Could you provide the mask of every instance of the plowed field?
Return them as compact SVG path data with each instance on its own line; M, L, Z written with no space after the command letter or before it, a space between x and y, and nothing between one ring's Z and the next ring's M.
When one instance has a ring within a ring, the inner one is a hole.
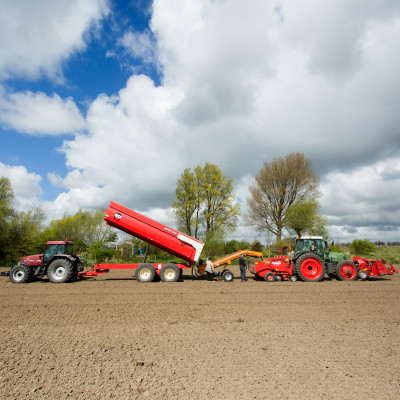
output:
M188 273L177 283L139 283L131 279L132 271L113 271L105 275L69 284L52 284L46 279L28 284L12 284L8 277L0 277L0 399L308 399L400 399L400 274L373 281L341 282L327 279L321 283L283 282L268 283L254 280L251 275L245 284L240 281L237 267L233 267L235 282L193 280Z

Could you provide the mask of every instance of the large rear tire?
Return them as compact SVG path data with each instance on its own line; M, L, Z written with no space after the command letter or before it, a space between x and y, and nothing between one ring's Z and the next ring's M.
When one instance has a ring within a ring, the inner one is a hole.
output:
M31 269L29 265L23 264L19 264L14 266L13 266L10 273L10 278L11 282L16 283L28 283L32 280L33 276L32 270Z
M324 276L325 272L325 266L321 258L317 255L313 253L305 253L298 258L294 266L295 271L300 280L307 282L318 282L322 280Z
M347 260L343 260L336 265L336 275L339 280L345 281L351 281L357 279L358 271L358 267L351 261Z
M161 281L166 282L177 282L180 278L180 268L176 265L172 263L168 263L163 266L160 271L160 277Z
M154 278L156 273L155 269L152 264L148 263L143 263L138 266L135 273L136 280L139 282L152 282Z
M54 283L65 283L69 282L73 279L75 271L74 267L70 261L66 259L57 259L50 263L47 269L47 275L50 281Z

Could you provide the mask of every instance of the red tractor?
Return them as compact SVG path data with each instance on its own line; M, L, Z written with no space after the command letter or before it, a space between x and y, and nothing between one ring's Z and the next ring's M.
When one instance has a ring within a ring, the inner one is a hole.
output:
M83 271L83 266L80 257L73 254L73 243L69 241L49 241L43 254L26 256L21 258L17 265L12 267L10 273L10 280L14 283L26 283L31 281L36 278L42 278L45 274L52 283L63 283L73 281L77 279L79 272Z

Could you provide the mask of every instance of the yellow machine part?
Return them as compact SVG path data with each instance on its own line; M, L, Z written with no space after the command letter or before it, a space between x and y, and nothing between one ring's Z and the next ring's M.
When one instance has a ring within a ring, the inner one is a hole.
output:
M217 260L213 261L213 266L216 267L220 266L224 264L231 264L232 261L239 258L241 255L246 256L258 257L262 258L262 254L263 253L250 250L241 250L223 257ZM206 264L203 264L199 266L198 265L197 270L198 274L205 274Z

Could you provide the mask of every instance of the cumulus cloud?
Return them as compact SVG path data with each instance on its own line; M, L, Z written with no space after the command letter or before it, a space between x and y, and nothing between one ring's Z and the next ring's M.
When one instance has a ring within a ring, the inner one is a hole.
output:
M42 190L40 185L42 178L40 175L33 173L27 171L26 167L22 166L12 166L4 164L0 162L0 176L6 177L10 179L15 198L15 207L20 210L25 210L30 208L40 206L39 196L42 195Z
M59 95L55 94L51 97L42 92L34 93L27 91L8 95L7 98L0 98L0 119L7 127L23 133L42 135L57 135L79 131L85 129L85 121L75 103L71 98L61 99Z
M0 17L0 44L0 79L18 76L31 79L36 79L41 76L46 75L54 79L62 80L61 63L74 52L84 50L86 46L84 35L91 27L95 28L97 23L109 12L107 0L45 0L38 2L24 1L16 1L2 2Z

